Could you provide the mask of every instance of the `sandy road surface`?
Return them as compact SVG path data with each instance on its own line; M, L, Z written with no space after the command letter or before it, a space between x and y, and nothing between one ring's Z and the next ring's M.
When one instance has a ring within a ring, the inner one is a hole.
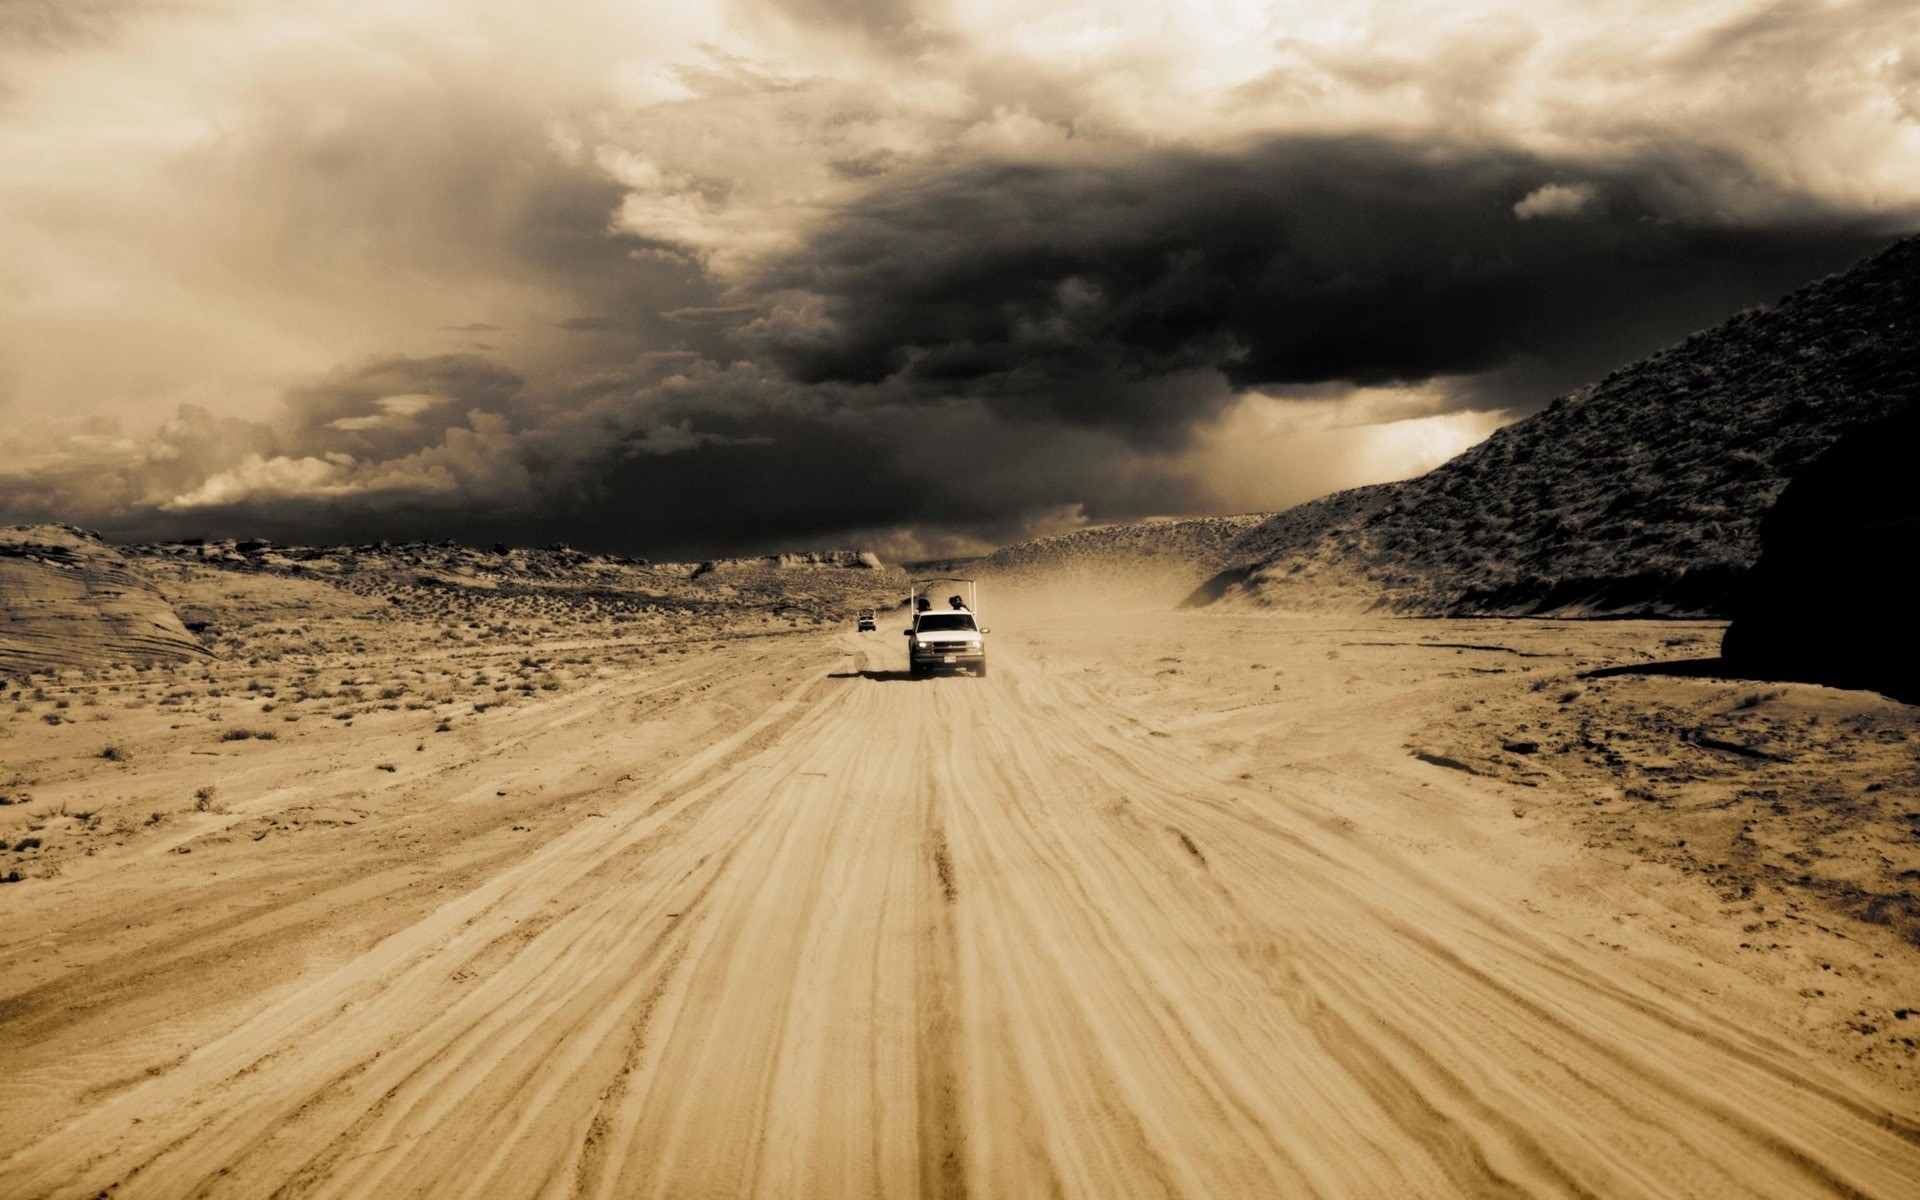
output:
M1257 648L1293 673L1292 695L1326 689L1326 707L1293 714L1295 772L1243 772L1250 752L1229 716L1170 705L1137 660L1097 672L1086 630L1002 637L990 679L905 680L894 637L796 639L715 677L740 693L692 751L634 772L625 716L645 691L622 680L557 702L471 752L575 763L581 774L535 840L447 868L428 895L372 890L403 916L332 958L321 953L219 1006L219 1028L194 1027L191 1051L142 1071L122 1019L140 1007L131 997L67 1026L31 1002L9 1010L73 1052L64 1065L15 1046L0 1195L169 1196L1277 1195L1911 1196L1920 1177L1920 1129L1898 1099L1648 973L1532 920L1455 853L1426 853L1371 826L1400 800L1326 767L1356 753L1366 709L1390 726L1389 701L1334 705L1351 665L1313 638ZM27 1124L34 1087L73 1092L62 1070L103 1076L116 1052L124 1079L90 1088L51 1124ZM161 982L178 1003L195 994L190 981ZM112 959L73 969L111 975Z

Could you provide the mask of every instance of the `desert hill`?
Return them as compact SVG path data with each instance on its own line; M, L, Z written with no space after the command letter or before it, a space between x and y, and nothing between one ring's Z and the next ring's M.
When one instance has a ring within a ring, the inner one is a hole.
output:
M898 603L906 574L869 553L848 550L667 564L567 547L476 549L451 542L282 547L260 539L188 540L110 547L94 534L64 526L24 526L0 532L0 675L228 652L241 631L313 621L397 621L440 636L483 637L512 629L663 641L777 630L849 619L857 608Z
M1768 309L1746 312L1571 394L1416 480L1346 491L1288 510L1249 530L1225 554L1233 562L1188 601L1295 609L1378 607L1410 615L1726 615L1730 592L1759 556L1759 523L1789 481L1854 426L1886 416L1920 390L1920 238L1908 238L1845 272L1796 290Z
M1083 529L1008 545L973 564L981 574L1014 583L1030 594L1056 589L1062 596L1098 597L1164 606L1176 603L1202 581L1238 561L1228 553L1240 538L1268 518L1268 514L1158 520Z
M559 543L545 548L472 548L452 542L319 547L276 547L262 540L143 544L125 548L136 561L187 569L181 579L216 577L224 588L235 579L327 584L335 593L382 602L398 615L436 619L469 613L572 624L583 620L618 626L627 634L672 633L692 624L719 625L747 616L837 620L866 605L893 602L904 589L904 574L866 553L845 551L712 560L700 563L660 563L613 554L592 554ZM216 609L232 611L235 596L222 594Z
M17 525L0 528L0 675L17 675L118 661L163 661L201 656L205 651L172 607L126 557L92 533L62 525Z

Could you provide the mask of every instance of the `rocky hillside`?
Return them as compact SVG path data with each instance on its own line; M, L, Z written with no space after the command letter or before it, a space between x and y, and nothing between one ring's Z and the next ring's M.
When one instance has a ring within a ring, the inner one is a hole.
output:
M203 656L205 650L169 604L122 554L92 533L62 525L19 525L0 528L0 677L24 677L31 673L117 662L152 662Z
M1411 615L1725 615L1730 591L1759 556L1759 523L1788 481L1853 426L1885 416L1920 389L1920 238L1905 240L1840 274L1799 289L1770 308L1744 313L1567 396L1418 479L1339 493L1276 515L1246 532L1222 553L1232 564L1194 593L1188 603L1242 604L1287 609L1381 607Z
M1266 513L1249 515L1160 520L1084 529L1007 546L973 564L982 575L1012 583L1028 595L1053 588L1065 595L1096 597L1165 606L1172 605L1217 572L1238 560L1228 554L1239 538L1268 518Z

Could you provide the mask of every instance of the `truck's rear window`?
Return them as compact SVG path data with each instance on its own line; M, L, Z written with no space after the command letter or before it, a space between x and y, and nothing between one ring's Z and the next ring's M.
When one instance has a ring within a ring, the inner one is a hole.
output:
M968 613L949 612L921 614L916 628L922 632L953 631L974 631L977 627L973 616Z

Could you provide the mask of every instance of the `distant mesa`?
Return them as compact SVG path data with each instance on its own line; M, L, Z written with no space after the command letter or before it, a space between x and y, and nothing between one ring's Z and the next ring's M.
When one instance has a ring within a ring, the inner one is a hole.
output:
M68 525L0 526L0 675L22 676L34 672L126 662L164 661L201 657L207 652L135 564L95 534Z
M1721 654L1728 666L1748 675L1879 691L1907 703L1920 703L1920 621L1916 621L1915 553L1920 550L1920 493L1912 482L1913 464L1920 459L1920 403L1851 431L1791 482L1761 525L1761 558L1736 595Z

